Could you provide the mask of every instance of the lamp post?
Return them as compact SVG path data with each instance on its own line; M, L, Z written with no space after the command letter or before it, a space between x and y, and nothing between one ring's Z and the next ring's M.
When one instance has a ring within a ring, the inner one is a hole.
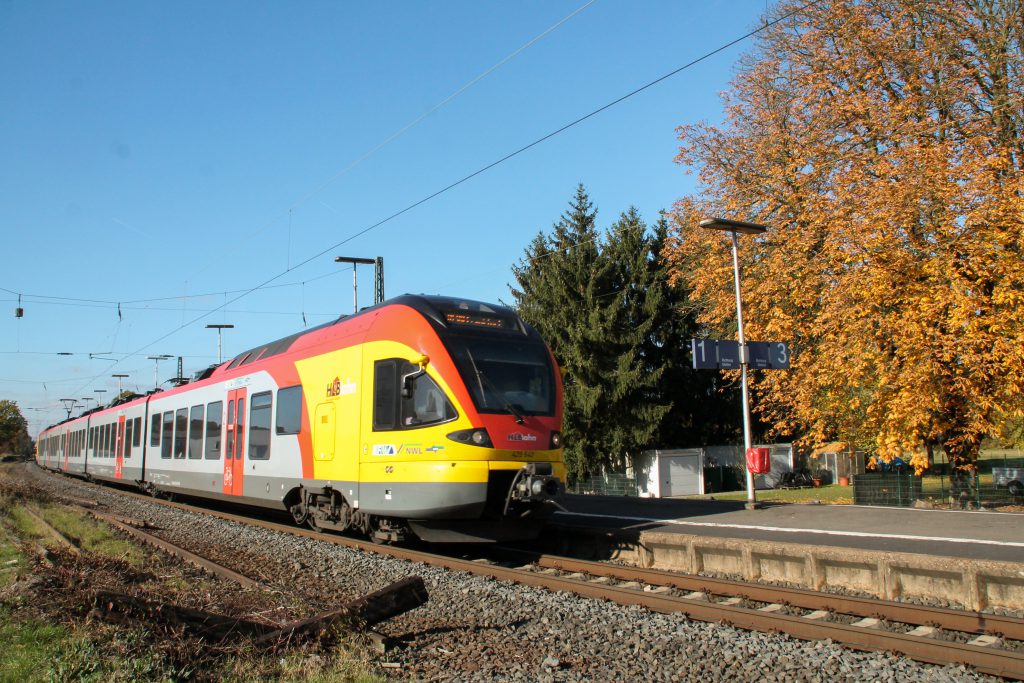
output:
M356 269L358 264L373 265L377 263L376 259L338 256L333 260L340 263L349 263L353 265L353 306L354 304L353 314L358 313L357 280L357 276Z
M749 354L745 341L742 308L740 281L740 270L738 258L738 234L762 234L767 230L767 226L755 223L719 218L704 219L699 224L701 228L729 232L731 239L738 326L738 336L740 351L744 448L744 460L746 476L747 494L746 509L758 508L755 491L753 474L745 462L747 453L752 447L750 406L747 373Z
M234 329L234 324L207 324L206 329L216 329L218 337L218 366L222 361L222 330L227 329Z
M115 373L110 376L114 378L117 378L118 382L118 392L117 396L120 397L122 393L122 380L130 375L123 373Z
M172 358L172 356L164 354L162 355L152 356L146 357L150 360L155 360L154 381L154 389L159 389L158 370L160 360L166 360Z

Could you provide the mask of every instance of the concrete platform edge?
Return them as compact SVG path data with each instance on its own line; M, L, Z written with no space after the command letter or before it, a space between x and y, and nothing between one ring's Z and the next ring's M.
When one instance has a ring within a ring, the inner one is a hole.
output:
M692 574L707 573L766 583L779 583L819 590L848 590L890 600L910 598L940 600L949 605L975 611L997 608L1024 610L1024 563L970 559L803 544L682 534L672 532L642 531L635 543L607 538L609 546L602 552L607 556L640 566Z

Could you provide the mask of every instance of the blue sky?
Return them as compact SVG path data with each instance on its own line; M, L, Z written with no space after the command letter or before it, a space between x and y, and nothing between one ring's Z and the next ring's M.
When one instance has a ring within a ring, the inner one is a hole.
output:
M330 247L572 121L758 26L766 0L723 2L526 1L522 2L24 2L0 2L0 93L4 102L0 139L0 216L5 258L0 274L0 398L17 399L33 433L64 415L59 398L113 397L118 384L112 373L128 373L124 387L146 391L153 386L154 354L182 355L187 374L216 361L217 339L206 323L236 324L224 337L224 357L303 328L352 311L351 270L332 262L334 256L384 257L386 294L442 293L489 301L510 300L511 269L537 232L550 230L581 181L589 190L604 228L632 204L650 221L694 188L694 179L674 162L676 125L722 118L720 97L749 41L728 49L331 251ZM360 306L372 304L372 267L359 268ZM231 290L247 290L279 275L272 285L232 302ZM512 54L511 58L451 99L446 99ZM173 361L161 364L159 380L174 376ZM576 14L520 52L516 52L578 10ZM14 317L18 296L21 292L24 318Z

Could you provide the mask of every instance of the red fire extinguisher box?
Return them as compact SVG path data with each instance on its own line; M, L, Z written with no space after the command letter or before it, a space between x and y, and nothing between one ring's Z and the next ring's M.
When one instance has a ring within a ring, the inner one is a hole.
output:
M746 452L746 459L747 467L752 474L766 474L770 472L770 452L769 448L760 447L758 448L749 448Z

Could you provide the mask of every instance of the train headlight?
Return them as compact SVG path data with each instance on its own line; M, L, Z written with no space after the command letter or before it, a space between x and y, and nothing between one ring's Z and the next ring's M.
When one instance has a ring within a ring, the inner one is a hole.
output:
M461 430L447 434L447 438L456 442L471 445L483 447L492 447L492 442L486 429L481 428L473 429Z
M550 444L550 449L558 449L562 447L562 437L560 431L553 431L551 435Z

